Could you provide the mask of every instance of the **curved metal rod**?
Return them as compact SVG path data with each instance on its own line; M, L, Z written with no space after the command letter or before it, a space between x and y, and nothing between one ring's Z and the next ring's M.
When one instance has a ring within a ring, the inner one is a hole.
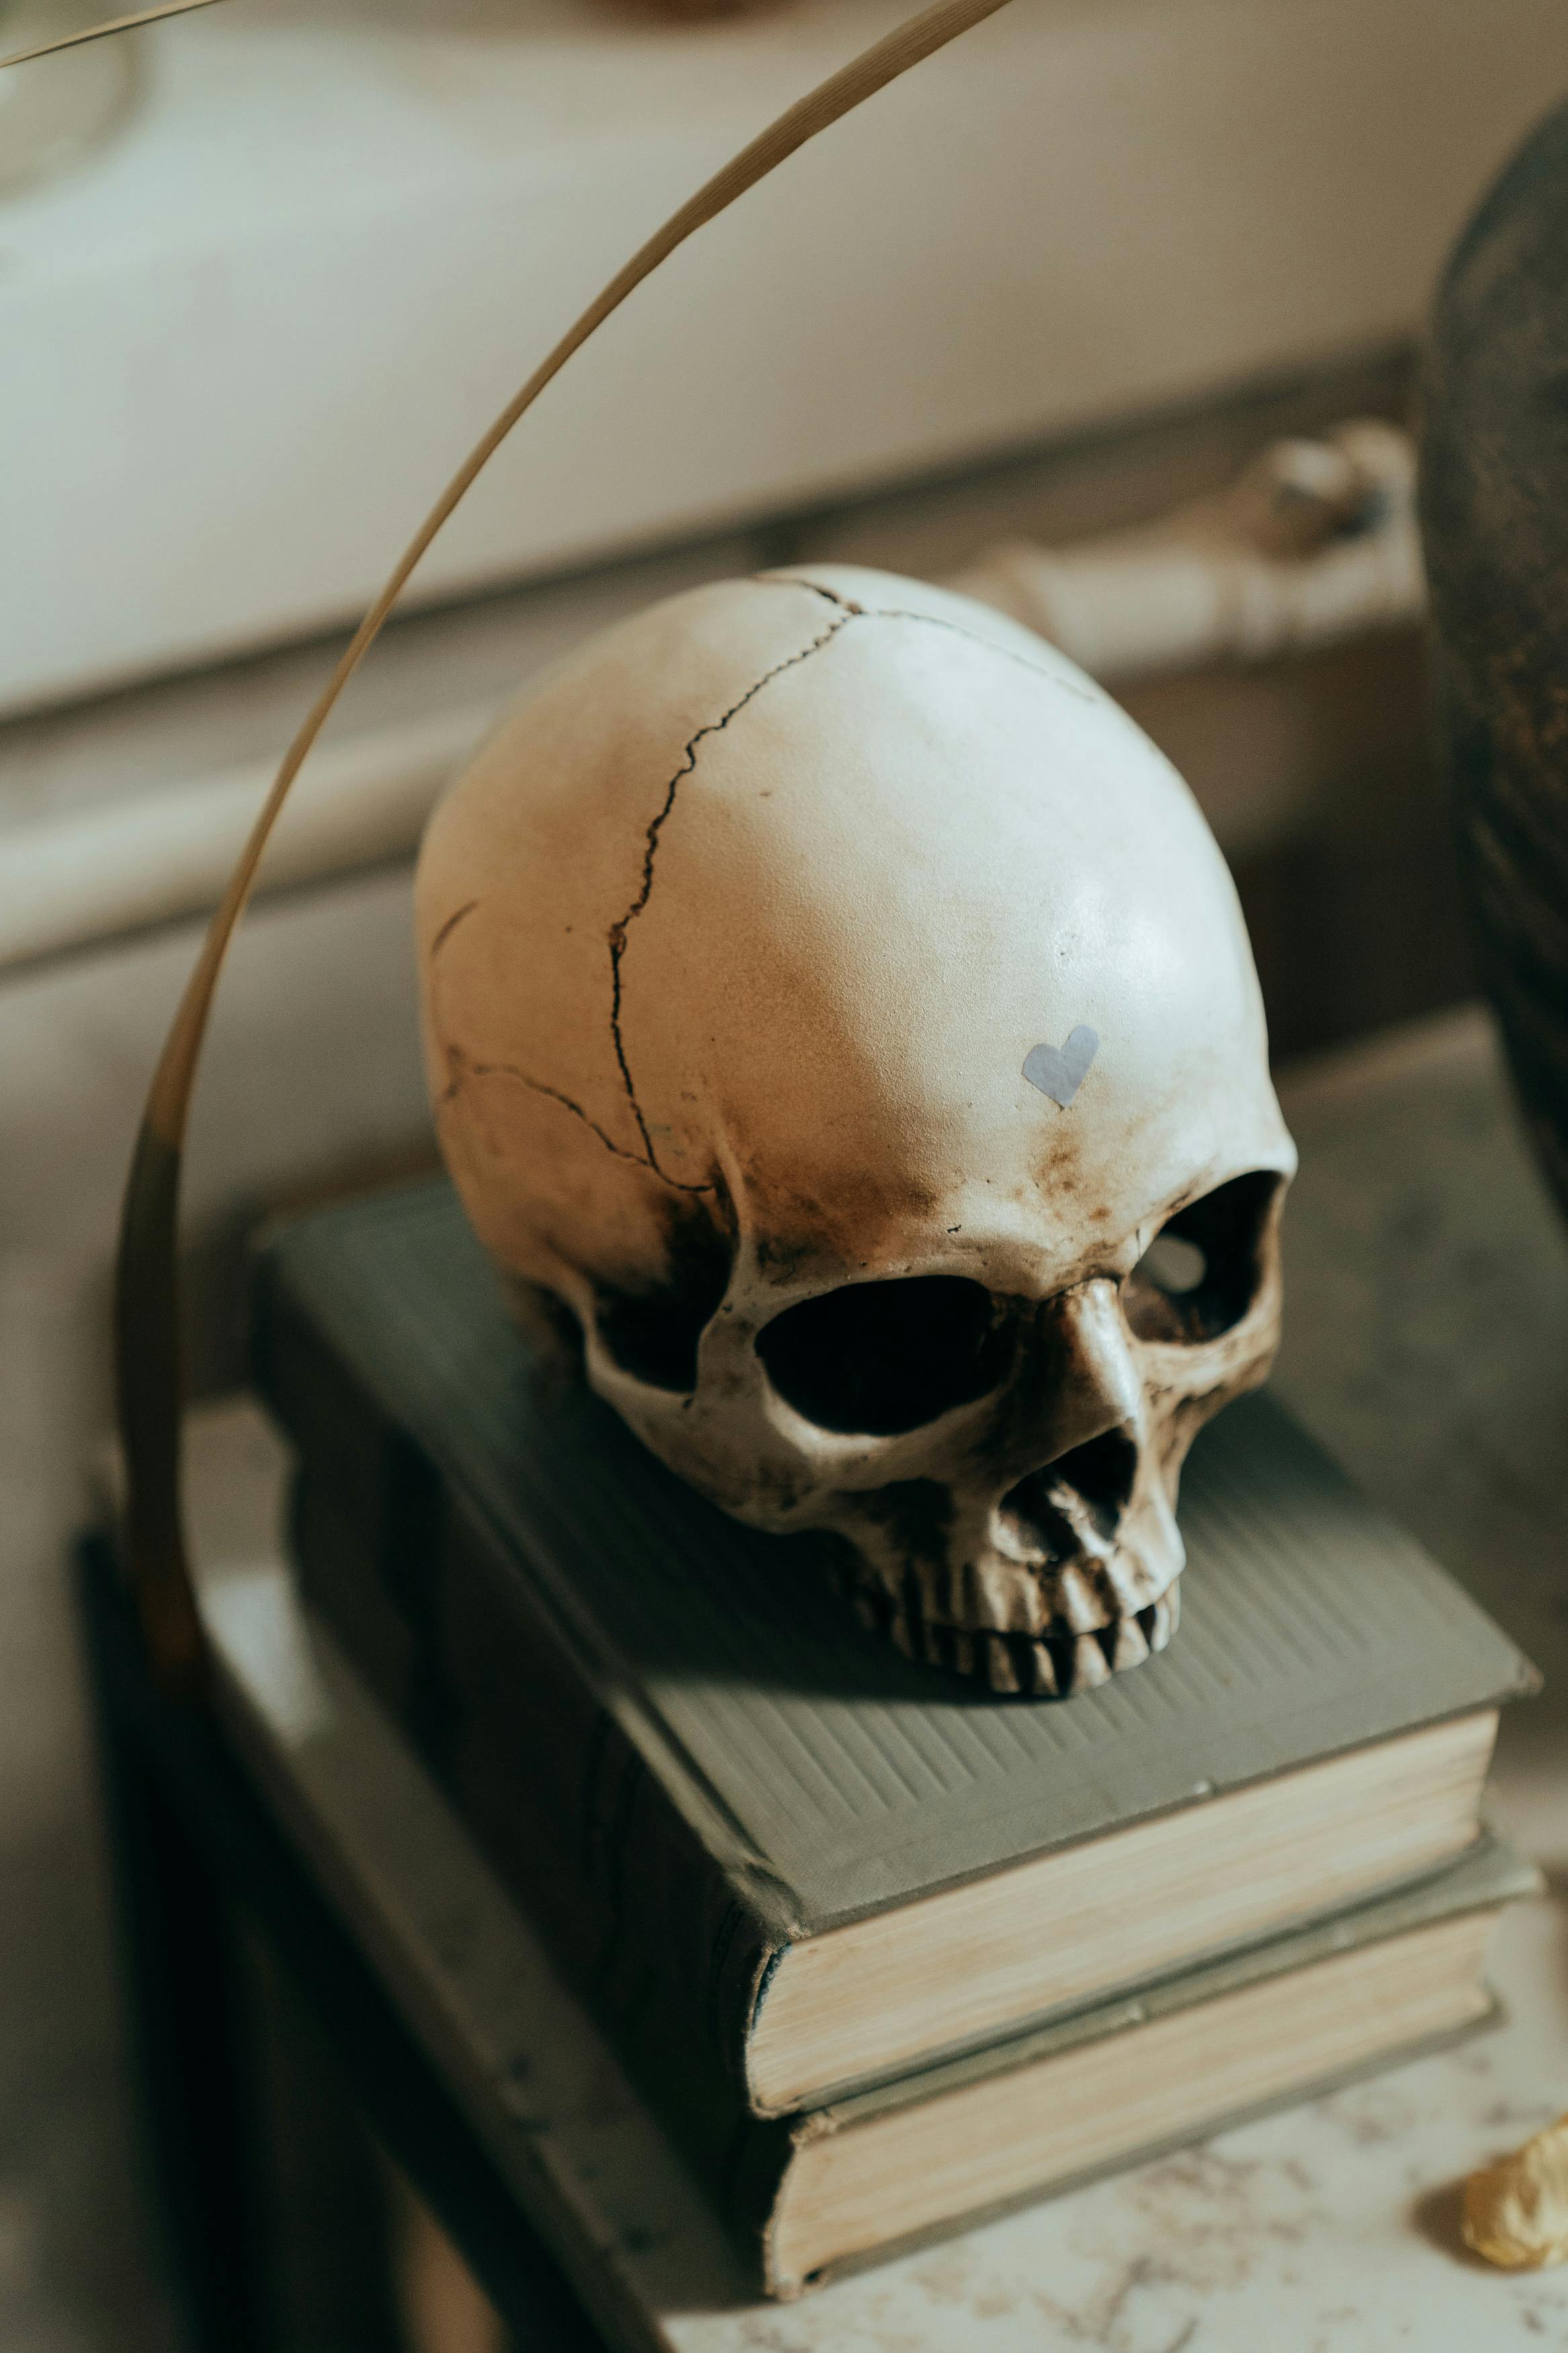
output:
M163 4L109 20L0 58L0 70L166 18L214 5L216 0L163 0Z
M550 353L471 451L417 530L291 743L230 878L167 1036L143 1111L122 1207L115 1288L115 1345L118 1411L127 1478L125 1539L129 1564L154 1670L167 1689L196 1690L205 1676L205 1649L183 1536L179 1444L181 1398L176 1235L184 1137L199 1055L226 948L250 893L261 855L286 796L331 709L429 545L513 427L574 353L671 253L805 143L918 63L1006 5L1006 0L938 0L875 43L789 108L705 184L634 255Z

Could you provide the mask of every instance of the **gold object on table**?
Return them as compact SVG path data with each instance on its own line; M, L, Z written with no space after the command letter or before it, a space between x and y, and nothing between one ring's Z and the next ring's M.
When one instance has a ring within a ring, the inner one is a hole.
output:
M1490 2263L1510 2270L1542 2269L1568 2260L1568 2116L1564 2116L1505 2158L1469 2175L1464 2186L1461 2228L1466 2244Z

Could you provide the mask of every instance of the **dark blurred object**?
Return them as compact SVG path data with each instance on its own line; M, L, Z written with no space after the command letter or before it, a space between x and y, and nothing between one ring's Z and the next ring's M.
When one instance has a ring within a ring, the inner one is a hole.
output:
M1432 595L1436 681L1465 888L1478 938L1482 980L1500 1018L1512 1071L1539 1159L1564 1213L1568 1215L1568 109L1551 115L1508 168L1478 211L1453 257L1436 304L1428 379L1420 505Z

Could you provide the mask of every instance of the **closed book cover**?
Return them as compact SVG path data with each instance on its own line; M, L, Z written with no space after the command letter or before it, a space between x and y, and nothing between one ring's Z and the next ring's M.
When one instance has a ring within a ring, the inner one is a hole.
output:
M857 1625L831 1587L816 1541L749 1532L687 1491L582 1384L552 1379L509 1317L497 1279L442 1180L310 1215L274 1235L259 1263L256 1376L303 1462L296 1539L308 1588L614 2025L658 2015L672 2066L717 2113L762 2109L750 2063L770 1989L791 1951L847 1925L1182 1809L1201 1809L1313 1763L1487 1708L1531 1684L1529 1664L1455 1583L1362 1498L1267 1397L1233 1405L1197 1441L1183 1485L1184 1624L1168 1651L1070 1701L1009 1700L903 1657Z

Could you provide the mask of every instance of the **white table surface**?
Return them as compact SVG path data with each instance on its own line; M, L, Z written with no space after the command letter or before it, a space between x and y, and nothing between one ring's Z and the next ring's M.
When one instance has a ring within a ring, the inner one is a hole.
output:
M616 2343L686 2353L1340 2353L1408 2345L1428 2353L1568 2344L1568 2274L1500 2275L1464 2255L1455 2234L1457 2183L1467 2170L1568 2108L1568 1253L1516 1140L1485 1025L1468 1014L1324 1067L1287 1096L1304 1156L1290 1222L1290 1323L1278 1387L1381 1501L1399 1511L1529 1648L1549 1674L1548 1696L1513 1712L1500 1745L1492 1817L1547 1868L1549 1895L1513 1908L1497 1936L1493 1972L1507 2023L1466 2044L779 2306L751 2300L706 2209L445 1804L292 1598L273 1534L282 1459L257 1416L242 1406L201 1417L193 1436L194 1531L236 1726L522 2201L545 2223Z

